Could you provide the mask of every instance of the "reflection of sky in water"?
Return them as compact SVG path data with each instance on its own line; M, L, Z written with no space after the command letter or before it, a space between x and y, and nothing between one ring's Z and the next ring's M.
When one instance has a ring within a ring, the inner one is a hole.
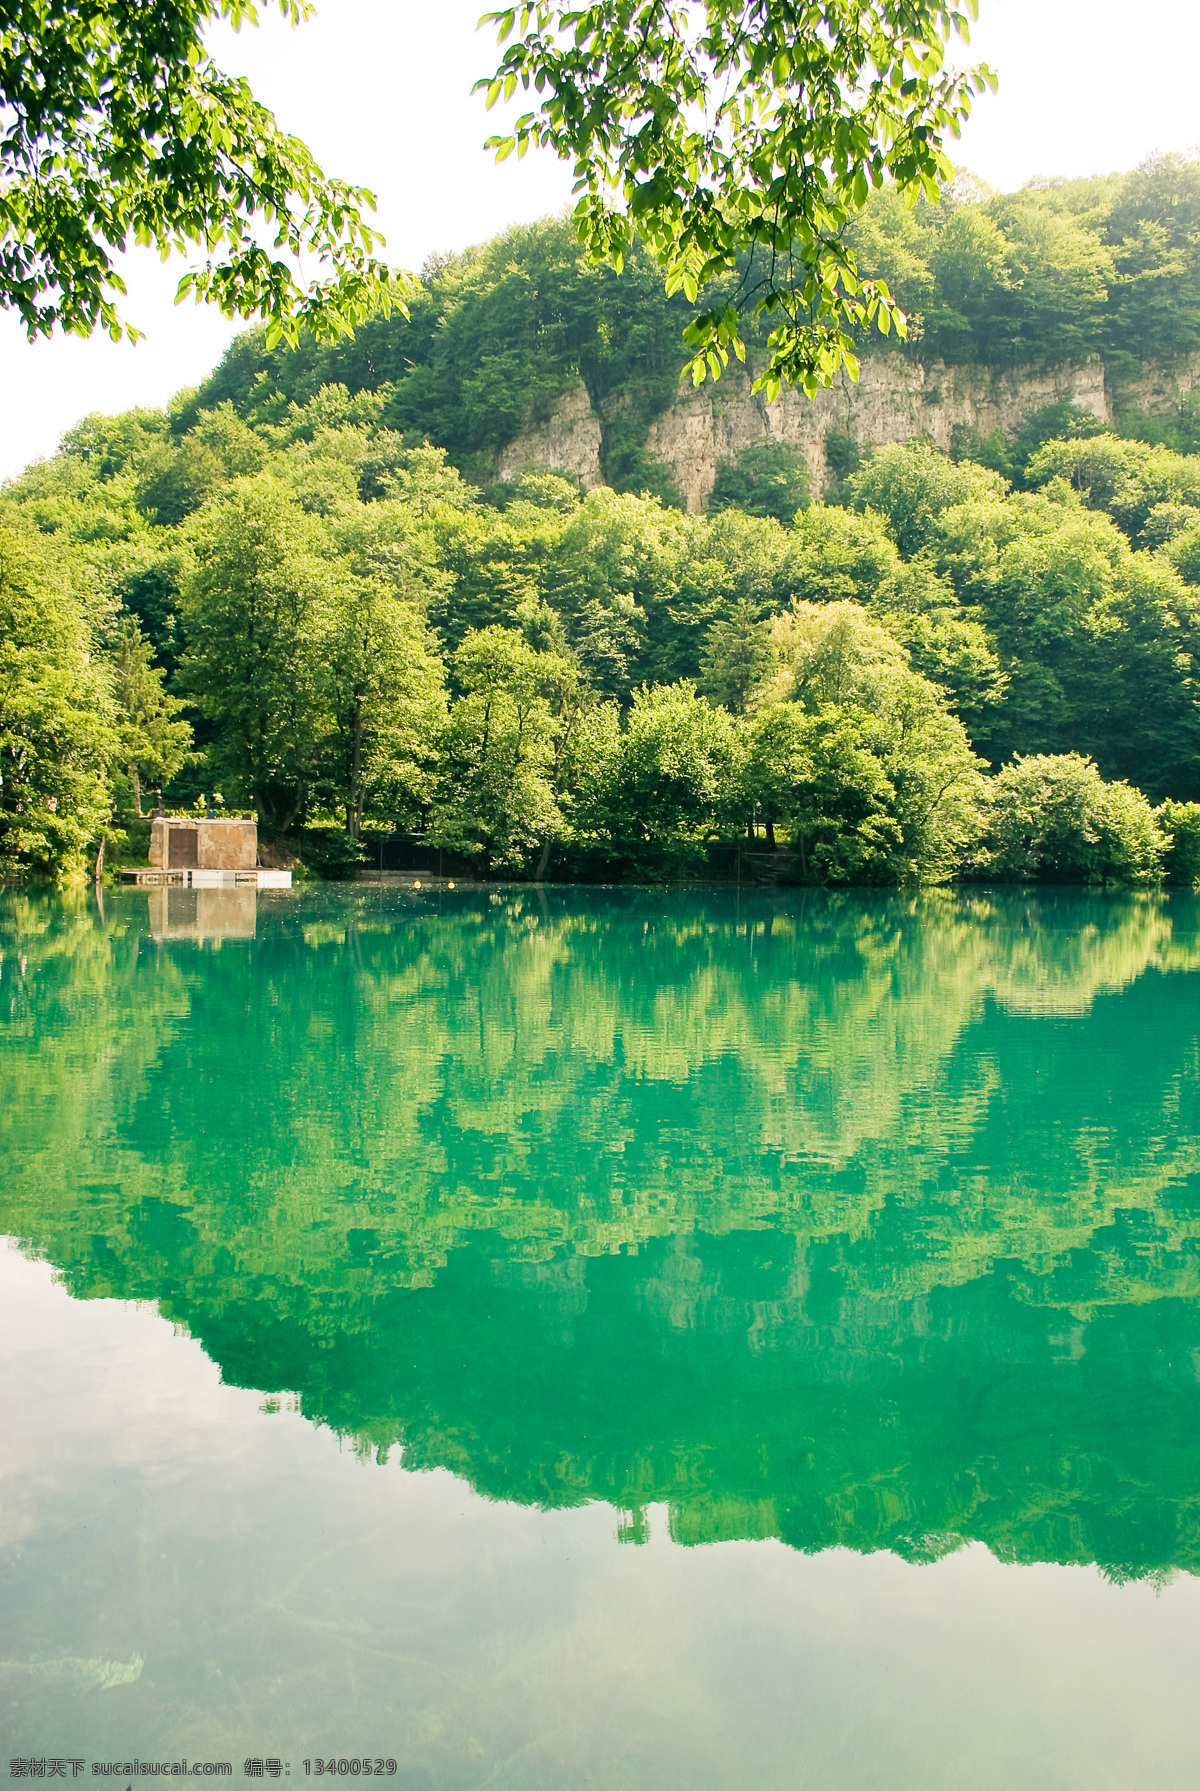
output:
M201 1758L366 1753L397 1757L405 1785L821 1787L1185 1786L1195 1775L1200 1462L1197 903L1052 894L825 897L518 892L456 900L314 889L238 911L106 896L106 910L12 898L0 911L0 1098L6 1157L0 1224L55 1267L0 1253L0 1732L10 1751L122 1758L154 1748Z
M203 1760L274 1752L295 1762L321 1751L394 1754L405 1785L862 1787L1181 1786L1193 1783L1200 1659L1200 1581L1112 1587L1092 1568L1002 1566L976 1546L926 1567L838 1550L810 1558L771 1542L682 1549L667 1538L664 1510L650 1507L646 1547L614 1547L614 1513L601 1504L552 1513L482 1499L445 1471L414 1474L366 1463L289 1411L265 1415L260 1394L224 1386L200 1349L145 1309L69 1302L43 1266L0 1255L5 1636L0 1729L10 1752L48 1748L102 1758L159 1748ZM145 1661L137 1681L103 1690L77 1683L79 1661Z

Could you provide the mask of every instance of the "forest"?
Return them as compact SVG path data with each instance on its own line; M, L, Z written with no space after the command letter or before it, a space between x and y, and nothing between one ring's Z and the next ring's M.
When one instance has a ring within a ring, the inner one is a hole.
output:
M748 875L796 883L901 885L950 881L1192 882L1200 872L1200 426L1186 397L1169 417L1118 411L1113 427L1063 404L1033 414L1013 441L959 431L949 457L922 441L847 454L837 487L813 501L802 464L784 450L756 449L721 470L707 516L684 514L666 470L645 453L646 429L676 391L687 308L636 255L622 275L587 263L567 224L548 221L427 269L409 317L370 321L342 344L267 350L262 331L240 336L210 380L161 411L84 418L53 455L0 489L0 873L9 878L79 876L105 838L110 863L142 859L150 790L176 808L258 813L262 837L322 874L345 874L397 837L487 877L657 880L709 872L729 847ZM1103 355L1119 393L1122 368L1180 360L1200 345L1200 163L1163 157L1132 174L989 195L960 176L937 206L904 207L885 186L851 226L861 269L885 276L911 316L908 352L1001 368ZM605 485L587 492L544 468L497 482L495 454L581 376L605 420Z

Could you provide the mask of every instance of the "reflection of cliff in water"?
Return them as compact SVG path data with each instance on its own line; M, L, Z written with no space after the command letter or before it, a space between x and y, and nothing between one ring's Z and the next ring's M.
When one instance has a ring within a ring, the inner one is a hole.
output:
M601 1497L632 1513L666 1499L681 1541L776 1533L797 1546L893 1547L921 1557L965 1535L1020 1558L1099 1560L1118 1572L1199 1566L1200 1396L1193 1352L1200 1345L1197 902L1081 895L767 896L502 892L457 900L315 890L258 899L258 927L227 952L180 952L169 927L148 939L140 893L95 911L14 897L3 912L7 1179L0 1226L50 1257L77 1294L151 1298L195 1333L232 1382L300 1393L304 1411L376 1450L403 1443L408 1464L444 1463L493 1495L551 1504Z

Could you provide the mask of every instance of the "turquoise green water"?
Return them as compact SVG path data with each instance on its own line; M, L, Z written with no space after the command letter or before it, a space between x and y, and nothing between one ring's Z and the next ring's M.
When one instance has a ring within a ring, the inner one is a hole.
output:
M363 888L228 892L0 898L0 1231L15 1242L0 1258L0 1726L8 1757L230 1760L241 1783L246 1759L392 1758L403 1786L952 1787L1194 1786L1200 1726L1200 910L1196 898L1057 893L420 892Z

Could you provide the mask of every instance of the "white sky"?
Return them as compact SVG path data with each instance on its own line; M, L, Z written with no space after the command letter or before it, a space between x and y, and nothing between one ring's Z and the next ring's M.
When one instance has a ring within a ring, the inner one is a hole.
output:
M570 182L567 168L535 153L497 168L480 145L495 125L470 87L495 61L492 38L474 25L487 0L443 0L434 8L408 0L318 0L319 16L293 33L274 17L257 30L215 39L218 60L231 72L243 72L283 125L305 137L326 170L375 189L389 260L417 270L431 253L460 249L518 222L559 210L568 200ZM1156 148L1185 149L1200 145L1200 106L1195 71L1200 65L1200 9L1195 0L1163 0L1137 16L1114 0L982 0L969 58L989 61L1000 73L1000 94L983 97L953 157L995 186L1010 190L1036 174L1083 174L1131 167ZM209 307L173 306L174 289L185 264L140 254L127 259L125 314L147 332L138 347L62 338L29 345L12 313L0 313L0 478L51 451L66 428L89 411L162 404L180 387L198 382L215 364L236 328Z

